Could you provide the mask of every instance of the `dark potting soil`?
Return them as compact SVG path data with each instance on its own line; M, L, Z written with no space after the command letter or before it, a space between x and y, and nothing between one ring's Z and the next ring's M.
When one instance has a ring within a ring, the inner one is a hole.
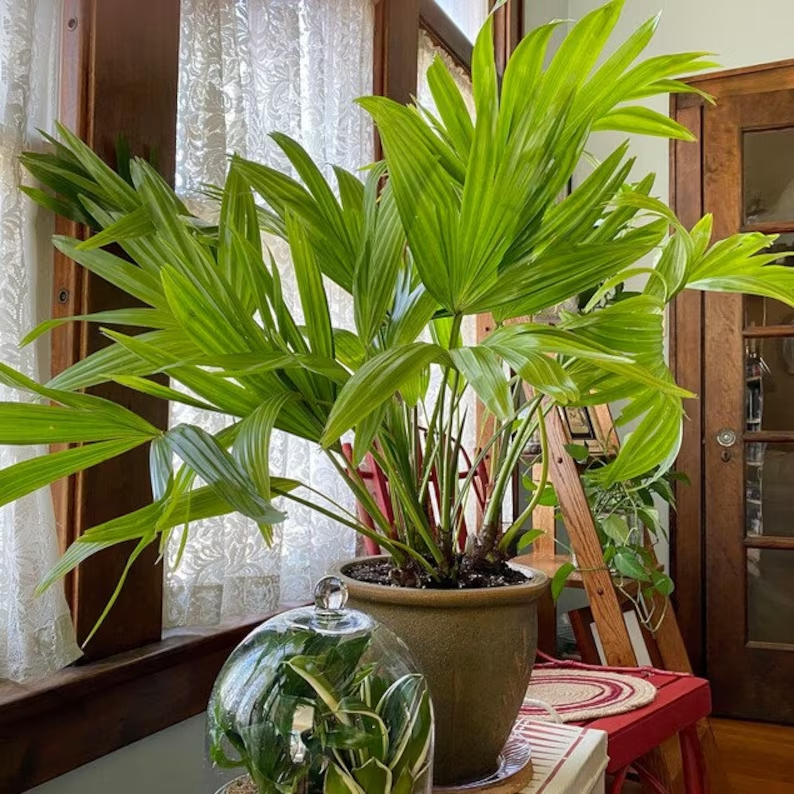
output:
M439 582L435 581L426 570L419 567L405 571L398 569L388 560L364 560L352 563L345 567L345 574L360 582L401 587L412 587L422 589L467 589L500 587L525 583L529 580L523 573L510 567L504 562L495 563L480 561L474 562L468 558L462 558L458 563L458 574L456 580Z

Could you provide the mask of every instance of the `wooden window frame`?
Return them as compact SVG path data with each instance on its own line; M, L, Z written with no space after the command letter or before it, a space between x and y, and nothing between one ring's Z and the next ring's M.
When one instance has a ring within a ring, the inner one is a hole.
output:
M251 629L269 616L206 630L162 630L163 573L152 548L133 566L112 614L85 648L85 656L75 665L43 680L23 683L0 682L0 791L16 794L204 711L214 678L230 652ZM105 160L113 164L117 139L123 134L134 154L145 155L155 149L160 172L173 183L175 166L180 0L65 0L62 22L60 120L86 140ZM374 91L404 103L416 95L419 28L423 26L469 72L472 46L433 0L377 0L375 10ZM143 506L151 501L147 448L80 473L53 487L58 537L62 550L91 526ZM83 643L116 585L131 549L123 546L101 552L67 577L65 587L79 641ZM53 318L82 314L118 307L123 296L60 253L53 254ZM106 344L96 328L84 323L69 323L52 333L52 369L55 374ZM522 32L521 3L511 0L496 14L495 43L500 72ZM91 390L122 403L161 427L167 426L167 406L142 394L110 385ZM86 229L58 218L56 233L84 238Z

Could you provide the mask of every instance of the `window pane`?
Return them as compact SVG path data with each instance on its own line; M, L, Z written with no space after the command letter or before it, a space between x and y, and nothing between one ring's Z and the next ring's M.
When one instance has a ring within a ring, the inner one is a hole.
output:
M430 67L437 54L443 61L461 92L465 103L472 117L474 116L474 103L471 79L468 73L457 64L442 47L436 45L424 30L420 30L418 62L418 82L417 99L420 105L432 113L436 114L436 107L426 77L427 71Z
M746 339L745 382L746 406L746 431L753 432L762 430L779 431L794 431L794 336ZM781 325L792 325L794 317L790 309L781 320Z
M794 220L794 127L777 130L754 131L745 133L743 141L744 159L744 220L746 224L777 222Z
M746 499L747 533L793 537L794 533L794 445L779 443L749 443L745 448L746 482Z
M229 151L279 169L289 169L288 161L268 134L273 129L287 134L303 145L333 185L333 164L355 172L372 158L373 135L370 119L353 101L372 92L373 5L371 0L338 0L310 3L261 1L223 2L216 0L181 0L182 17L177 160L177 188L184 197L194 199L194 208L212 219L201 185L224 183ZM318 578L355 553L356 537L336 522L300 505L290 506L288 519L276 528L274 546L267 550L255 523L238 514L192 523L188 543L178 567L179 532L175 533L166 558L165 625L208 625L266 612L282 602L306 600ZM279 432L274 434L270 448L271 473L296 478L354 510L352 496L315 444ZM289 307L300 318L300 300L284 242L271 237L266 241L281 270L283 293ZM172 402L171 423L199 424L216 434L229 418ZM336 327L349 327L353 314L349 295L335 285L330 288L329 307Z
M790 322L794 313L791 307L779 301L761 296L751 295L746 295L744 299L745 309L745 323L746 327L780 325L784 325ZM767 250L771 252L780 252L781 256L774 264L791 267L794 263L794 256L783 256L783 254L794 252L794 232L780 235L773 245Z
M747 613L748 637L750 641L794 644L794 552L786 550L768 549L747 549L748 609Z
M436 2L472 42L476 39L477 34L487 18L488 10L488 0L436 0Z

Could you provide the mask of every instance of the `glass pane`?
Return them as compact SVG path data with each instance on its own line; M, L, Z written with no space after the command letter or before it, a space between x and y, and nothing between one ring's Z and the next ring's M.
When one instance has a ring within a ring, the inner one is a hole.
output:
M455 23L467 37L470 41L474 42L480 29L486 20L488 12L488 0L436 0L436 2Z
M745 377L746 430L750 432L763 430L786 431L794 430L794 337L774 337L770 338L751 338L746 340ZM794 324L794 313L789 309L780 315L779 324ZM779 306L771 306L771 310L777 311Z
M794 220L794 127L784 129L747 132L743 135L744 165L744 224L765 223Z
M420 30L418 57L418 84L417 99L420 105L437 116L436 107L427 80L426 74L436 56L440 57L450 72L463 97L465 103L473 118L475 113L472 85L470 75L456 63L443 48L436 45L424 30Z
M794 445L778 443L749 443L745 449L746 481L746 529L748 533L768 535L794 537Z
M794 644L794 552L786 550L758 549L748 549L747 554L748 598L747 611L748 639L752 641Z
M746 327L789 324L794 318L794 310L787 305L775 300L759 296L749 296L745 297L745 323ZM768 250L781 253L794 251L794 233L782 234ZM794 257L782 257L774 263L789 266L794 266Z

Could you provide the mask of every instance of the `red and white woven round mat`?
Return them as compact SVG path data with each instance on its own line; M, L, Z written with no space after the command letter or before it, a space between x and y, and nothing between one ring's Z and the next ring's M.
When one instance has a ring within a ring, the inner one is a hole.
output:
M624 713L648 704L656 697L656 688L648 681L637 677L604 671L571 669L535 668L526 695L527 701L535 701L550 706L563 722L584 721ZM530 702L525 702L520 713L533 719L555 721L547 710Z

